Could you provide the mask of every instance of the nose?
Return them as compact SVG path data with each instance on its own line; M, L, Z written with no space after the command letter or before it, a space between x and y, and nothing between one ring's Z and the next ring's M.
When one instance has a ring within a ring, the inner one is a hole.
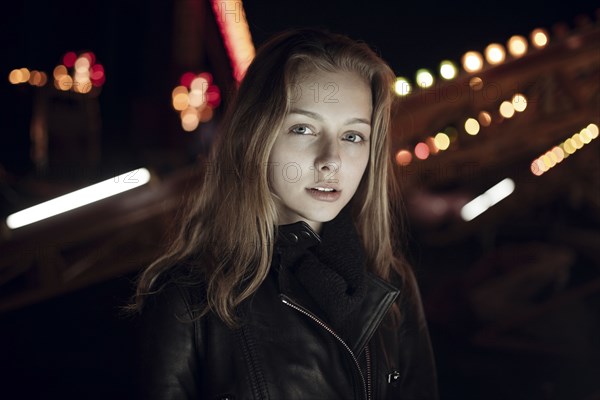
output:
M335 175L341 168L341 161L339 145L337 138L323 138L323 141L320 146L318 154L315 160L315 167L319 175L324 174L323 179L338 179Z

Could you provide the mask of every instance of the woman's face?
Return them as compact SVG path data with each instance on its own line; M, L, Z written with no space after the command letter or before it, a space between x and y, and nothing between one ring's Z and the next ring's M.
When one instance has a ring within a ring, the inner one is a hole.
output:
M320 232L321 224L333 219L355 194L369 160L371 128L372 100L370 86L358 74L347 72L318 72L313 73L295 85L292 90L290 111L285 117L282 128L277 137L269 158L269 180L279 208L281 219L278 224L289 224L302 220L308 223L316 232Z

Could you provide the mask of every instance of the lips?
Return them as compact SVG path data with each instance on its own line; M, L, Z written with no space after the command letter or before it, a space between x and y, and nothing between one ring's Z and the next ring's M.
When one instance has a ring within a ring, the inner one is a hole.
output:
M341 198L341 191L334 190L318 190L319 186L314 186L316 187L306 189L307 193L316 200L328 202L334 202ZM320 187L323 189L325 188Z
M317 190L320 192L340 192L341 190L337 185L329 184L319 184L315 185L306 189L313 190Z

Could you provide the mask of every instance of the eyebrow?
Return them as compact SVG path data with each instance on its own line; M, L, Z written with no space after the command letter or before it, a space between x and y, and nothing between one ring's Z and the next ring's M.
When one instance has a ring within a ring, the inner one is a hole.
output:
M307 116L314 119L322 122L323 118L320 114L306 110L294 108L290 110L289 114L298 114ZM371 125L369 120L362 118L349 118L345 123L345 125L348 125L357 123L361 123L366 124L370 126Z

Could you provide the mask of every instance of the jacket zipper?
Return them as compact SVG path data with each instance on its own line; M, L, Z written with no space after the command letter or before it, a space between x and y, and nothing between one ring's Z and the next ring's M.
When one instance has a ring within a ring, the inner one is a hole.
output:
M370 387L370 357L367 355L367 370L369 385L366 384L365 378L362 372L357 358L353 352L343 339L338 335L327 325L312 313L300 306L294 303L286 295L281 295L281 299L284 304L294 309L310 318L332 335L336 339L340 342L350 355L356 366L362 382L363 388L363 394L367 400L371 400ZM368 345L366 349L368 352Z

